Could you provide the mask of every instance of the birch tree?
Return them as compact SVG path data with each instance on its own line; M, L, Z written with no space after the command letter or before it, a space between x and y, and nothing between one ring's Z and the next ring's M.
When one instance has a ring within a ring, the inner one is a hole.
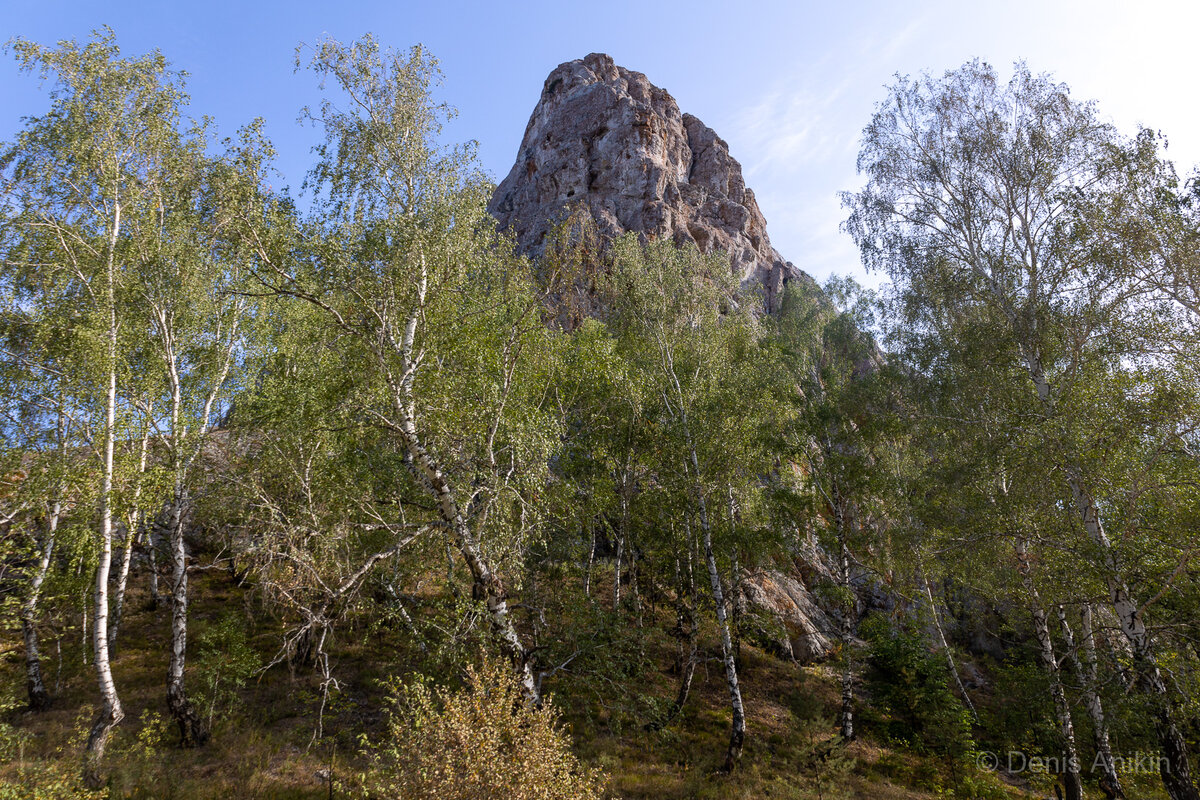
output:
M2 283L0 380L5 388L0 398L0 417L6 478L0 526L27 531L28 552L22 555L29 565L24 576L25 588L19 614L25 651L26 679L29 707L36 712L48 708L52 700L43 678L38 628L43 592L59 542L59 526L77 499L81 476L68 457L68 450L79 445L77 431L66 404L70 383L64 368L70 343L61 326L64 321L57 313L58 284L52 279L21 268L18 248L6 249Z
M175 137L174 127L183 98L179 79L157 52L137 59L123 59L110 31L103 31L84 46L70 41L51 49L18 38L12 46L23 69L51 82L51 111L30 119L2 160L13 223L21 230L16 239L21 266L58 276L65 302L72 303L70 325L82 347L74 375L85 377L78 403L82 431L96 460L100 477L98 525L99 563L95 576L92 640L102 705L88 739L88 773L93 782L110 733L125 715L111 672L108 646L109 588L116 509L117 443L129 411L119 390L128 375L126 355L141 326L129 323L131 244L130 229L153 214L152 178L159 170L161 150Z
M1163 676L1160 647L1146 625L1144 589L1123 562L1129 555L1112 542L1094 445L1088 433L1105 386L1138 378L1129 368L1154 352L1155 297L1116 259L1096 257L1105 251L1078 245L1068 211L1075 199L1111 187L1116 179L1105 167L1107 150L1121 138L1099 119L1093 106L1073 100L1065 87L1018 64L1010 84L1002 84L990 66L974 61L940 78L899 79L866 128L858 164L867 177L865 189L844 196L851 213L847 226L869 268L887 272L895 281L909 336L936 335L939 314L984 321L1025 379L1025 409L1038 420L1043 464L1060 477L1107 586L1110 602L1134 654L1140 688L1153 700L1158 743L1171 768L1162 770L1163 783L1172 799L1197 798L1178 712L1179 700Z
M844 741L855 739L854 709L858 667L855 663L856 631L860 611L855 579L865 571L860 555L879 544L875 529L884 524L880 513L882 483L888 472L875 458L889 414L874 406L872 397L881 365L870 329L871 295L850 281L833 277L820 294L815 287L789 287L783 303L779 328L779 343L790 379L795 380L793 425L779 425L781 450L805 472L798 486L780 481L786 495L798 497L804 518L797 520L800 527L810 523L822 533L821 544L833 569L842 664L839 728Z
M533 653L513 616L509 595L520 588L519 556L540 522L529 501L557 439L556 424L545 405L545 388L553 357L552 333L541 324L540 303L527 262L515 257L484 208L491 189L474 165L473 146L445 147L438 137L450 111L430 96L439 76L435 60L421 47L397 54L367 37L347 46L328 39L316 45L307 64L335 93L308 115L326 134L306 184L315 193L314 217L299 232L299 245L266 238L258 244L259 278L266 290L311 306L323 322L321 335L338 342L350 414L389 438L432 514L416 521L433 525L458 554L470 575L474 600L482 606L499 647L512 664L531 703L540 700Z
M763 450L762 425L775 398L768 385L775 371L760 345L761 333L736 292L723 254L705 257L662 241L643 246L630 236L615 243L610 291L616 305L611 322L644 394L655 402L646 416L657 429L656 480L673 488L685 499L689 523L675 528L689 533L694 525L721 644L731 715L730 739L723 762L724 771L734 770L744 745L746 719L736 659L731 593L737 579L738 509L752 510L761 486L759 480L771 465ZM676 553L690 553L690 544L685 541ZM731 568L725 568L723 554L730 553ZM682 560L681 577L692 567ZM680 614L687 619L686 600Z
M144 364L162 395L138 405L164 448L169 494L159 515L170 557L171 647L167 680L167 702L185 747L204 744L209 735L183 688L187 645L188 565L186 529L200 458L210 443L208 436L226 410L241 367L252 351L253 311L247 291L253 240L241 221L263 216L262 172L271 150L254 123L217 158L205 152L216 144L203 125L182 133L161 151L161 169L154 177L154 216L135 232L135 297L150 327ZM135 503L123 564L125 570L137 523ZM145 471L145 438L139 464Z

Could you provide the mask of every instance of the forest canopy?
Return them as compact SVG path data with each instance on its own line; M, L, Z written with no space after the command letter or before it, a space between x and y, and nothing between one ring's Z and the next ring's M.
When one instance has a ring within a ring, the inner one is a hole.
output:
M300 196L271 188L273 149L258 119L226 137L190 108L185 79L160 53L126 58L110 30L83 42L9 44L20 70L45 81L48 105L0 149L0 617L3 625L0 797L289 796L586 798L608 796L719 796L874 797L884 783L955 797L1084 796L1197 798L1200 576L1192 562L1200 513L1200 190L1177 173L1158 132L1122 133L1055 79L1017 63L1010 81L979 60L939 75L896 78L862 133L858 164L865 185L842 198L865 267L889 279L877 293L846 279L789 283L770 315L722 252L635 234L606 239L583 208L563 216L538 252L523 252L486 211L494 189L470 144L446 144L438 62L425 48L324 40L296 56L322 98L303 114L322 133ZM1057 759L1042 771L1013 767L1011 753Z

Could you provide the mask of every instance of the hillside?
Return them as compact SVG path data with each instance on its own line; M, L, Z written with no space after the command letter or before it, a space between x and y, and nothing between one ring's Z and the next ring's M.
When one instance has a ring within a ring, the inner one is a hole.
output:
M497 187L478 168L473 144L447 144L436 59L421 46L396 51L367 36L348 45L327 37L297 57L322 98L303 112L321 134L301 197L273 186L273 147L260 121L224 138L189 106L185 76L157 53L130 59L107 29L83 43L11 43L20 68L48 83L47 106L0 155L0 798L318 797L561 800L620 798L1158 798L1198 800L1194 754L1200 751L1200 574L1193 562L1200 487L1200 203L1150 130L1127 138L1062 85L1021 65L1007 85L980 60L935 77L896 78L861 134L859 189L841 196L864 266L891 281L878 293L838 276L820 285L771 246L766 221L727 143L645 76L596 53L557 66L545 81L511 171Z

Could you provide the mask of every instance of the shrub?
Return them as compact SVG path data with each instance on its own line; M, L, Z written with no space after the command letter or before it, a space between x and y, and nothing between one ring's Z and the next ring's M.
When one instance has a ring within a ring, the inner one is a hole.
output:
M238 693L259 670L262 662L260 656L248 643L243 621L235 614L226 614L198 635L199 653L195 663L195 669L201 689L202 707L207 709L208 727L212 731L215 718L227 714L236 704Z
M920 752L931 752L958 758L966 757L974 749L969 713L950 688L951 677L943 657L931 651L921 637L869 619L862 625L862 634L871 642L867 662L866 682L870 694L887 717L883 733L892 742L906 745Z
M366 753L373 768L361 778L360 797L384 797L427 798L431 800L589 800L602 797L603 779L599 772L582 767L571 750L569 738L559 725L559 715L548 699L541 709L527 705L513 670L505 663L486 658L480 667L467 667L465 685L457 691L432 687L424 680L393 684L386 741L373 749L364 738Z

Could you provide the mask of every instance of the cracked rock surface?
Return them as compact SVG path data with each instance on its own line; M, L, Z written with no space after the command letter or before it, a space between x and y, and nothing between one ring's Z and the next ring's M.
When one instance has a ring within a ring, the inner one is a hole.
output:
M745 186L740 165L730 154L726 142L694 116L681 113L675 100L643 75L617 66L607 54L593 54L561 65L550 73L528 124L514 166L496 190L488 209L504 227L512 228L523 251L534 256L541 251L549 228L577 205L589 211L601 235L610 238L632 231L644 238L669 238L678 244L693 243L703 251L725 250L744 288L758 292L764 311L775 311L785 282L812 279L785 260L770 244L764 219L752 191Z

